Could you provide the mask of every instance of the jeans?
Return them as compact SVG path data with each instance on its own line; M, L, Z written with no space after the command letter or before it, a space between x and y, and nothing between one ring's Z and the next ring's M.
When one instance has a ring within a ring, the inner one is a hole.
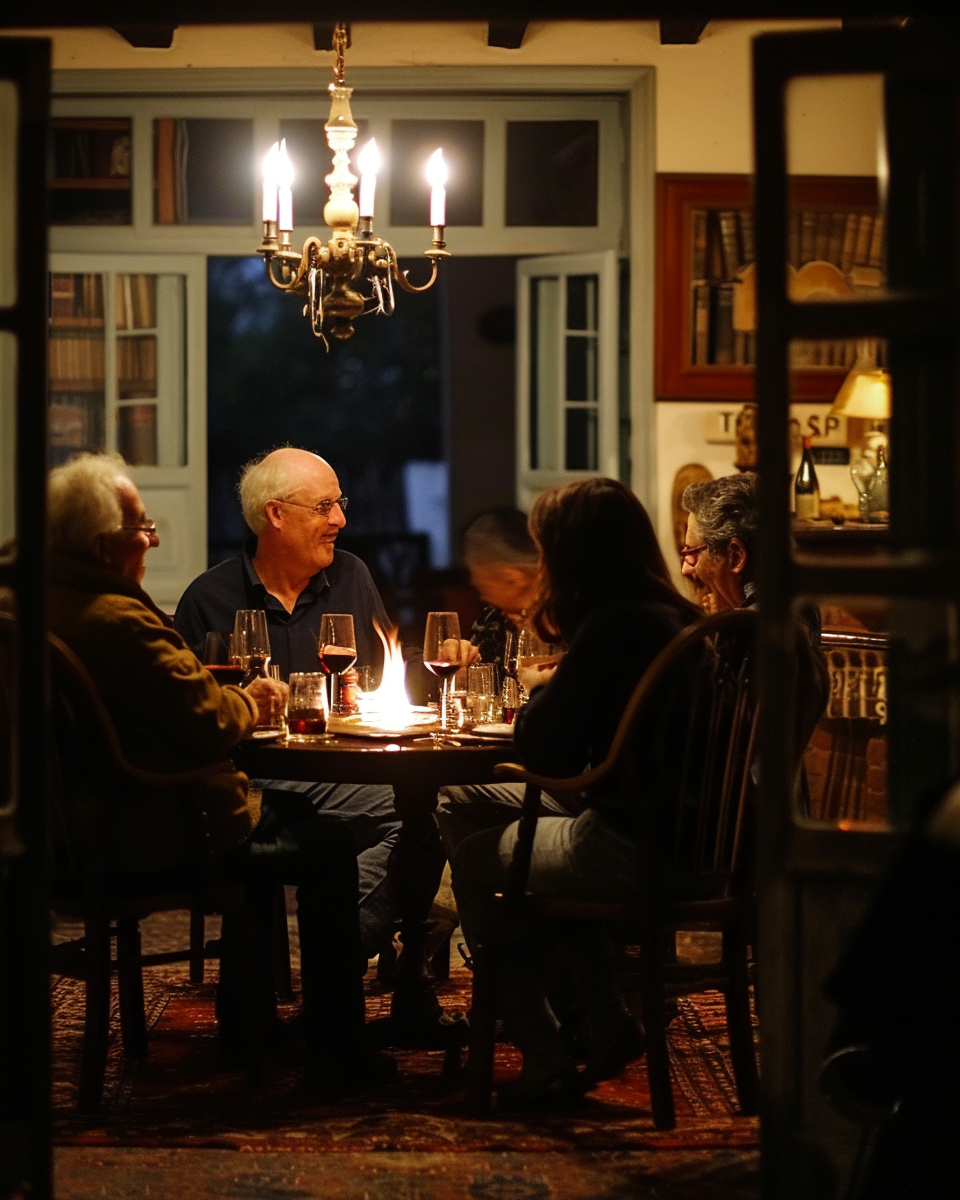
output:
M440 789L435 817L448 859L452 863L458 847L465 838L480 831L495 828L503 829L518 819L525 788L520 782L486 785L450 786ZM540 816L576 816L583 812L583 805L577 795L554 796L543 791L540 802Z
M279 780L257 780L250 783L266 792L293 794L304 797L322 818L339 821L347 826L353 839L359 875L359 910L361 946L366 958L374 957L390 938L400 918L399 904L387 877L387 864L398 837L401 822L395 810L392 789L388 786L320 783Z
M262 795L261 819L248 840L220 858L226 876L243 882L259 960L259 972L255 981L260 1009L269 1015L275 1004L269 967L273 907L278 884L297 885L297 914L301 947L301 983L308 1066L321 1067L347 1065L363 1054L364 1014L358 912L354 899L357 888L357 861L351 832L335 819L322 820L304 798L269 790ZM241 956L233 952L222 959L220 1012L226 1025L236 1014L239 992L249 982L231 975ZM224 942L251 935L249 926L229 927L225 917Z
M521 917L506 927L497 928L496 893L502 890L517 839L518 823L502 828L490 828L466 837L455 850L451 864L453 888L465 937L471 947L495 938L499 965L497 1003L507 1036L527 1055L550 1057L561 1053L557 1019L547 995L557 995L557 960L561 958L583 1009L596 1021L615 1020L623 1007L615 976L609 939L599 935L595 925L566 923L562 926ZM637 859L635 843L610 827L594 809L587 809L576 817L544 816L538 820L533 847L528 889L537 895L590 900L622 901L636 895Z

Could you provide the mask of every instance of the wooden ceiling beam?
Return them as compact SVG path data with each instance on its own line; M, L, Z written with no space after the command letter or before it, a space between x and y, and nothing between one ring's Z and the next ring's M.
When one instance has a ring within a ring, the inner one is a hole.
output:
M114 30L132 46L136 48L158 48L169 49L172 45L173 38L177 25L141 25L127 25L113 26Z
M487 45L510 49L519 49L524 37L528 22L524 21L490 21L488 25Z
M708 22L708 19L685 17L660 19L660 43L664 45L697 44Z

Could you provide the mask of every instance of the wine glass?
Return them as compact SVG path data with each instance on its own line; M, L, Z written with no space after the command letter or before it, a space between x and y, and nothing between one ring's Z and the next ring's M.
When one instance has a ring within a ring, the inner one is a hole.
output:
M542 664L552 664L557 662L564 652L560 645L544 641L532 626L525 626L520 630L517 640L517 669L533 667ZM520 683L521 703L527 699L526 689Z
M331 713L343 715L343 707L340 700L340 676L355 663L357 655L354 622L351 614L323 614L321 621L318 645L319 660L322 671L331 678Z
M244 667L236 660L239 656L235 654L235 635L227 632L211 631L206 633L201 660L204 666L220 684L239 684L244 674Z
M271 650L268 632L266 612L262 610L238 610L235 619L232 657L246 670L245 682L259 676L268 676Z
M427 617L424 641L424 664L441 682L441 732L447 732L450 727L449 716L449 687L462 664L462 652L458 614L454 612L429 612ZM435 743L443 739L435 734Z

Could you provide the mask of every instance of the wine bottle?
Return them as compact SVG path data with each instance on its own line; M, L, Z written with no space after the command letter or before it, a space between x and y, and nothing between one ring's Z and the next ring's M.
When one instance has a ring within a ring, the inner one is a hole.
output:
M810 446L810 439L806 437L803 440L803 451L794 483L795 505L795 516L797 520L805 521L818 519L820 515L820 491Z
M877 447L876 456L876 467L873 479L873 483L868 498L868 521L875 523L885 523L889 521L889 499L888 468L884 446L882 444Z

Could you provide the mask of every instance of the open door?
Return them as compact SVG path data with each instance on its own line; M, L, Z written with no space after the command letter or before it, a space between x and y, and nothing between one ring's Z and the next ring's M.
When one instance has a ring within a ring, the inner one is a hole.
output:
M572 480L599 475L620 477L619 360L620 299L618 255L613 249L599 253L525 259L517 264L517 504L526 511L540 491Z

